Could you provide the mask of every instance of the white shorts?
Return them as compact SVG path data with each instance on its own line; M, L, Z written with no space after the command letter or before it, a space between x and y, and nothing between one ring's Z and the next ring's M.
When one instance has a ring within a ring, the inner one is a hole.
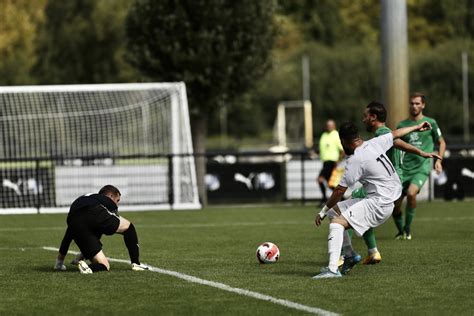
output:
M358 236L362 236L369 228L373 228L381 225L391 216L394 205L393 203L382 205L374 200L369 198L356 198L343 201L337 203L343 217L347 220Z

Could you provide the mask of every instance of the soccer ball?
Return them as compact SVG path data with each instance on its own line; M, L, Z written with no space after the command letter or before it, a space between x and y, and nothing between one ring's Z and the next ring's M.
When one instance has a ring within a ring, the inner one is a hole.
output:
M265 242L258 247L256 252L256 256L258 261L263 264L268 263L274 263L278 261L280 255L279 248L274 244L270 242Z

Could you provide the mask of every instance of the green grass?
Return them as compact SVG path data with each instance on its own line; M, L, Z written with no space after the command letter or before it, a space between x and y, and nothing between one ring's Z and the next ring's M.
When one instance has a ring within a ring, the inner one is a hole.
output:
M420 203L413 227L413 241L394 241L395 227L391 219L376 230L378 246L383 258L382 264L374 266L356 266L350 274L342 279L318 280L311 279L327 261L327 223L317 230L313 224L316 207L291 206L210 208L200 211L122 213L135 224L139 233L142 261L154 266L183 273L337 313L352 315L367 314L379 315L384 314L433 314L468 315L474 312L473 232L474 218L473 202L453 203ZM270 314L274 315L305 314L300 311L152 272L132 272L128 264L111 262L112 272L80 276L75 267L69 266L67 272L52 272L55 253L43 250L41 246L58 246L65 228L65 214L57 215L0 216L0 315L22 314L27 315L103 314L116 315L197 315L220 314L245 315ZM255 248L263 241L272 241L280 247L281 261L272 265L259 265L255 258ZM110 257L127 259L128 255L120 235L103 237L104 252ZM361 238L355 238L354 246L360 253L365 254L365 247Z

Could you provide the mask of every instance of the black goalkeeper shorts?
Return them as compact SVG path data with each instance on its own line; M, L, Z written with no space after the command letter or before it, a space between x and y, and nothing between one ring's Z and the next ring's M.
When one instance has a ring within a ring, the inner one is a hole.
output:
M84 257L90 260L99 252L102 250L102 245L100 241L101 234L111 235L115 233L119 227L120 221L119 216L101 207L94 207L93 209L87 210L82 210L68 216L68 226L71 230L72 236Z

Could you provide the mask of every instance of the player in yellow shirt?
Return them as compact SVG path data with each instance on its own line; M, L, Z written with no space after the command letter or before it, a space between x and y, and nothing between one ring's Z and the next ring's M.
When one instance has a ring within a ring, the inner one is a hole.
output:
M326 131L321 135L319 143L319 151L320 159L323 163L323 167L318 177L318 181L322 194L322 198L321 203L324 204L327 200L326 191L326 187L325 183L328 183L332 173L338 161L340 161L343 156L343 149L340 140L338 132L336 129L336 124L334 120L330 119L326 123Z

